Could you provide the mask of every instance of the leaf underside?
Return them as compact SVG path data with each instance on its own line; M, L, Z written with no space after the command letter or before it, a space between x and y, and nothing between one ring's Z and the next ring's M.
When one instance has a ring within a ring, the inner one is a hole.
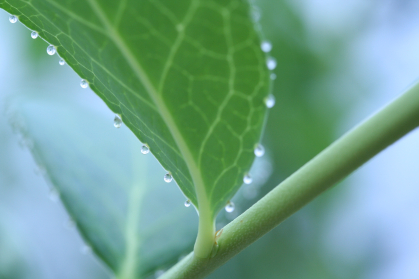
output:
M171 172L176 182L187 197L199 208L196 186L203 188L202 195L208 202L213 215L221 209L242 183L243 176L249 169L254 158L253 150L260 137L266 112L263 100L267 95L269 83L264 54L259 47L259 39L249 16L248 2L243 0L177 0L76 1L48 0L0 0L0 7L17 16L21 22L29 28L38 32L41 37L56 47L59 54L80 76L88 81L90 86L114 112L122 115L123 121L143 143L147 144L154 155L166 170Z
M106 117L77 102L72 98L61 98L61 100L43 100L26 97L24 102L17 102L18 127L31 145L31 151L45 176L57 190L71 217L87 243L95 252L112 270L118 279L142 278L158 269L165 268L177 261L180 255L191 250L197 226L197 216L192 208L186 208L183 204L184 198L176 188L166 184L161 178L164 172L158 162L149 154L144 156L140 151L141 145L127 128L116 129L109 124Z

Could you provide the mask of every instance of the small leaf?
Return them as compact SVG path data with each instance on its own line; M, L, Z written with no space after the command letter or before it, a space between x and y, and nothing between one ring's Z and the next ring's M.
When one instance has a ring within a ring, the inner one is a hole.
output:
M242 183L244 174L249 170L254 159L253 148L259 141L266 112L264 99L268 94L269 80L265 54L260 50L260 42L249 14L249 3L244 0L144 0L119 1L79 0L69 2L56 0L0 0L0 7L19 17L19 21L38 33L44 39L55 47L59 55L77 72L114 112L121 115L123 121L143 143L147 144L160 163L172 176L183 192L200 211L200 234L197 245L202 247L195 255L207 257L212 247L215 215L235 193Z
M165 267L176 262L181 254L188 252L192 247L196 233L197 219L193 209L184 207L185 198L176 188L163 182L162 178L165 172L151 154L145 155L141 153L141 145L127 128L115 129L112 124L112 117L107 118L69 99L65 98L59 101L46 100L21 102L17 107L18 125L22 131L26 140L32 142L31 149L37 162L45 171L46 177L55 188L88 245L111 269L121 279L141 278L160 268Z

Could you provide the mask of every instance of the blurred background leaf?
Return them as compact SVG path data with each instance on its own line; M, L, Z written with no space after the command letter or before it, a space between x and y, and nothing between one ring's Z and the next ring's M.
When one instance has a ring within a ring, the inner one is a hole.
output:
M141 144L127 128L116 129L106 120L106 114L101 114L80 103L72 95L58 98L52 95L42 97L26 97L11 101L12 125L21 132L23 142L28 145L41 171L50 182L52 198L61 198L71 216L71 220L84 237L86 244L85 249L92 249L115 274L119 278L142 278L177 261L180 255L191 251L197 232L197 213L191 208L185 208L184 203L186 199L174 184L167 185L162 178L166 172L151 154L145 155L141 153Z

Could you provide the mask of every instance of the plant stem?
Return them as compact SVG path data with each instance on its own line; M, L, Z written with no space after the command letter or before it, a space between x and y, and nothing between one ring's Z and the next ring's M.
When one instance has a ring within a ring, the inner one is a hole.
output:
M207 258L210 254L214 243L215 229L215 222L211 211L207 210L199 210L199 222L198 233L194 248L195 257L203 258Z
M221 236L218 241L219 247L217 254L211 259L200 259L190 254L164 274L161 278L202 278L210 273L262 236L271 230L288 217L313 199L318 195L344 178L378 153L414 129L419 126L419 82L405 93L368 119L345 134L276 187L264 197L225 227Z

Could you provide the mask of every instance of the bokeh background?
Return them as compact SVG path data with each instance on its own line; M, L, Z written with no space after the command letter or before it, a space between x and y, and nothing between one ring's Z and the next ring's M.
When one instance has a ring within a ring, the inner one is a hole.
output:
M266 169L271 169L262 185L243 194L247 199L237 205L237 215L354 125L396 97L419 77L419 2L414 0L354 0L348 1L326 0L258 0L253 2L260 8L263 36L273 43L272 54L278 61L273 92L276 97L276 106L271 110L263 139L267 152ZM419 278L419 131L414 131L367 163L347 179L315 200L251 246L209 277L218 278ZM51 193L35 162L19 136L13 133L6 111L8 100L26 93L32 96L59 95L72 95L102 112L112 126L113 115L93 92L80 89L78 76L67 66L58 66L58 56L47 56L46 51L47 44L40 39L32 40L29 31L19 23L9 24L7 12L0 11L0 151L0 279L37 278L51 279L60 278L111 278L111 274L85 245L77 230L73 227L63 205ZM49 123L39 123L40 130Z

